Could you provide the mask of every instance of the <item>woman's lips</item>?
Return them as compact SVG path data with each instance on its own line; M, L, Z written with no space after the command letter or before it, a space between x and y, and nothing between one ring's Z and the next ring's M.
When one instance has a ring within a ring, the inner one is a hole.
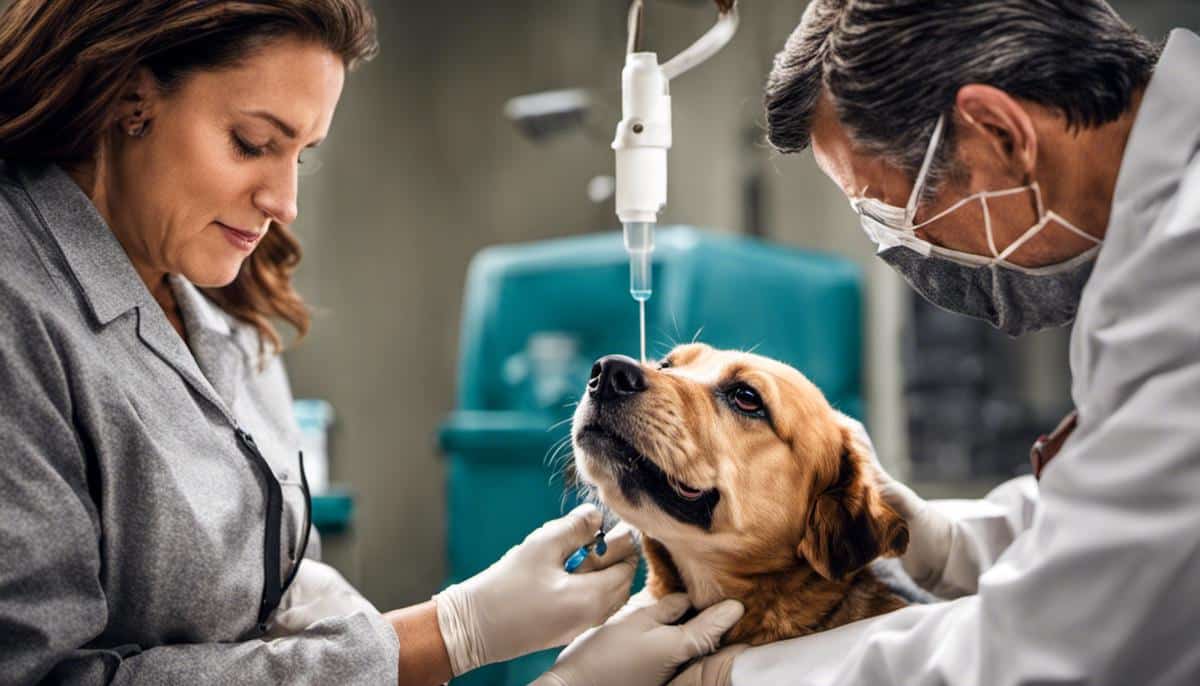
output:
M224 236L234 247L247 252L251 252L257 244L262 234L243 231L238 229L233 228L220 222L215 223L221 228Z

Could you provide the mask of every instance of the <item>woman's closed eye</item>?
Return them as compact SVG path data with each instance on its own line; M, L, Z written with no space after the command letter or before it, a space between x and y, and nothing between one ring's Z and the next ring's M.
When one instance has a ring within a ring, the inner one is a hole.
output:
M270 142L260 145L253 144L235 131L230 133L235 153L239 158L244 160L260 158L269 152L271 146ZM316 158L316 153L311 149L316 146L311 146L301 152L296 161L298 165L311 164L309 157ZM316 167L321 166L317 163Z
M256 145L248 141L241 135L235 131L231 133L231 138L235 151L240 158L247 159L258 158L265 154L268 144Z

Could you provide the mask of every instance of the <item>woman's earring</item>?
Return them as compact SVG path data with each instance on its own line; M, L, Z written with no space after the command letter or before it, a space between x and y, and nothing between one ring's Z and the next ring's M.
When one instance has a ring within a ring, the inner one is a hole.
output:
M132 116L132 121L126 127L126 133L130 136L136 138L140 138L145 136L148 130L148 121L143 118L142 109L137 109Z

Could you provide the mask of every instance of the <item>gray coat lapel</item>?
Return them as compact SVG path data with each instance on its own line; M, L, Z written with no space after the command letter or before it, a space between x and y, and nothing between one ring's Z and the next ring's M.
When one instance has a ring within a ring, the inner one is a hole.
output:
M232 422L230 411L201 371L192 355L140 278L121 245L87 196L65 172L54 164L23 166L19 173L33 203L49 230L98 324L104 327L131 309L136 309L138 336L142 342L183 377L194 390L213 404Z
M195 286L181 276L172 275L169 280L182 314L192 353L204 375L229 408L235 407L241 379L246 375L247 365L254 365L257 357L257 332L251 327L236 321L213 303Z

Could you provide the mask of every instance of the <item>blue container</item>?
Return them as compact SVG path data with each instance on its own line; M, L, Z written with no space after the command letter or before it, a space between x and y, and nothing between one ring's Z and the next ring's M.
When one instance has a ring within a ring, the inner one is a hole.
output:
M447 458L448 584L469 577L492 563L533 529L576 505L574 494L567 493L558 468L570 458L569 446L559 443L569 435L569 419L595 358L614 353L639 356L638 308L629 295L629 265L619 231L611 233L484 249L470 263L461 330L457 408L440 428L440 445ZM697 339L719 348L750 349L796 366L823 390L834 406L854 416L862 415L862 294L859 268L847 260L746 238L677 227L657 231L654 259L654 295L647 305L647 355L662 356L676 343ZM526 684L552 664L553 650L468 674L454 683L509 685Z

